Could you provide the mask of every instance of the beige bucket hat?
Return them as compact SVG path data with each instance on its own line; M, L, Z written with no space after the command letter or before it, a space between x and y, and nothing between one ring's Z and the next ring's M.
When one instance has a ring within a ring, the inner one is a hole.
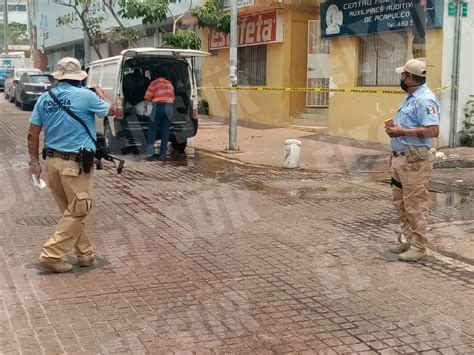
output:
M52 73L53 78L59 80L66 80L64 79L82 81L89 75L84 71L81 68L80 62L75 58L70 57L66 57L59 60L58 64L57 71Z

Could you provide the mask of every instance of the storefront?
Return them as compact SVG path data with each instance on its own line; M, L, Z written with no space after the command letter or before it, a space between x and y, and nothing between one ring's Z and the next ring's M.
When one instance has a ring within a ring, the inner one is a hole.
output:
M305 87L307 70L308 21L317 19L316 7L307 7L305 11L297 8L266 8L260 5L239 9L238 24L238 77L240 87ZM291 117L305 108L305 93L298 92L243 90L238 92L238 116L240 120L278 126L284 126L291 123ZM229 38L226 34L205 30L203 34L202 49L210 51L213 55L202 62L202 87L229 87ZM228 91L221 91L205 89L201 92L202 98L208 101L211 116L229 117Z
M388 140L383 128L383 120L394 116L404 96L390 92L399 91L400 76L394 72L395 68L403 65L406 60L412 58L412 30L413 22L411 10L414 5L413 0L359 0L355 1L335 0L321 4L321 37L330 41L330 66L331 88L344 89L356 89L355 92L335 92L330 94L329 103L328 131L330 135L387 144ZM441 88L443 34L442 30L443 20L443 0L429 0L427 6L427 47L428 85L433 89Z

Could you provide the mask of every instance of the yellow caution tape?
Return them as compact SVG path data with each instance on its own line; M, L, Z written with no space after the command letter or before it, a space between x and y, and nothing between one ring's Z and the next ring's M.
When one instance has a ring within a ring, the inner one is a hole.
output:
M208 86L204 87L198 87L198 89L206 90L225 91L274 91L297 92L320 92L352 93L373 94L401 94L406 95L406 92L400 90L378 89L366 89L344 88L299 88L277 87L248 86L224 87L211 87ZM439 92L451 87L447 86L433 90L435 92Z

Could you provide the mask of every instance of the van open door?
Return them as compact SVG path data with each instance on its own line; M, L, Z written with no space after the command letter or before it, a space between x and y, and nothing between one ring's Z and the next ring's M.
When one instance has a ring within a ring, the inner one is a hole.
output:
M158 48L151 48L140 48L128 49L121 52L121 55L125 58L133 58L143 56L159 56L181 58L204 57L210 56L210 53L202 51L187 49Z

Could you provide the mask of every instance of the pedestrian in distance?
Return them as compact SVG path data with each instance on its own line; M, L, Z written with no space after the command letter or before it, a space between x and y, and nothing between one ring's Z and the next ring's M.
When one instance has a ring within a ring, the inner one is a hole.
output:
M157 72L157 78L149 85L144 97L145 103L145 112L147 112L149 102L152 102L153 108L150 117L150 123L147 136L147 155L152 159L156 156L154 150L154 146L157 136L157 132L160 131L160 151L158 158L163 159L166 157L169 134L173 111L173 105L175 98L174 88L168 77L166 70L163 68L159 68Z
M31 115L28 136L28 150L30 158L28 174L39 178L42 170L39 158L39 139L41 131L44 130L44 146L43 151L50 190L62 214L53 234L43 247L39 259L40 265L57 273L72 271L72 265L62 259L74 248L79 266L88 267L94 262L94 253L85 228L85 221L90 212L92 204L92 169L94 154L96 147L92 137L96 137L95 116L103 118L114 113L111 103L100 86L95 86L95 92L81 86L81 81L87 77L87 73L81 69L80 63L76 58L66 57L58 61L57 71L52 74L57 81L51 89L51 93L47 92L40 96ZM68 111L77 116L76 120ZM77 119L83 120L82 125Z
M426 84L426 66L423 60L411 59L402 67L396 68L396 72L401 74L400 88L408 93L397 112L396 117L385 121L385 132L389 136L392 153L392 160L391 164L392 172L391 184L392 188L392 200L398 215L401 232L398 239L398 244L389 248L392 253L399 254L398 259L402 261L417 261L426 258L427 238L428 198L428 182L432 172L435 155L432 147L433 141L439 134L439 122L440 106L435 96Z

